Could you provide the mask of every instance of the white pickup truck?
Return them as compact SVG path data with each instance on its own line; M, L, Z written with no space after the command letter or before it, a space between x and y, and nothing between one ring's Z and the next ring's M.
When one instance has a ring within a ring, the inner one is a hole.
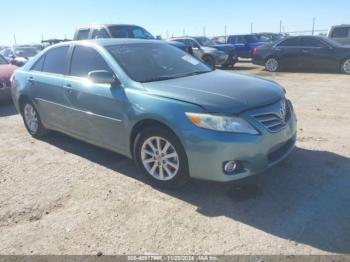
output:
M331 27L328 34L328 38L330 38L342 45L350 45L350 24L346 24L348 25L340 25Z

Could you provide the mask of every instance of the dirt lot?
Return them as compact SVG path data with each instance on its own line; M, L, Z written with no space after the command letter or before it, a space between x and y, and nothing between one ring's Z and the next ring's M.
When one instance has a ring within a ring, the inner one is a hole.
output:
M296 149L285 162L261 175L230 184L220 184L198 181L193 181L183 189L176 191L162 191L148 186L131 161L114 153L101 149L59 134L53 134L42 140L36 140L30 137L25 130L20 117L11 105L0 105L0 254L96 254L99 250L106 254L301 254L350 253L350 77L336 74L296 73L283 73L271 74L248 63L240 63L234 72L256 75L273 79L284 86L297 111L299 135Z

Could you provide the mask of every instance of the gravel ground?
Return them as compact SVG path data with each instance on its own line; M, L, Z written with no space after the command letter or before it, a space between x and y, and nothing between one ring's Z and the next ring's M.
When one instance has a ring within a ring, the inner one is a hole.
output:
M275 80L285 87L289 98L293 101L298 118L299 136L296 149L286 161L263 174L233 183L223 184L192 180L185 188L175 191L158 190L147 185L131 161L117 154L95 147L60 134L54 133L42 140L35 140L27 133L20 117L11 105L0 105L0 254L96 254L99 250L105 254L307 254L350 253L350 77L346 75L318 73L269 73L248 63L237 64L235 72L256 75Z

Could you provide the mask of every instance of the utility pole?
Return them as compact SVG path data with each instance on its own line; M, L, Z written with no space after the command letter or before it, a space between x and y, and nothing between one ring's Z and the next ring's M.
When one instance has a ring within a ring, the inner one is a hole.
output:
M224 29L225 44L227 41L227 27L225 24Z
M206 27L204 25L203 30L203 36L206 36Z
M13 35L14 41L14 45L17 45L16 35L15 34Z
M167 40L169 37L169 33L167 29L166 34Z
M251 23L251 35L253 32L253 23Z
M315 25L316 19L314 16L313 20L312 33L312 35L314 35L315 29Z
M186 36L186 32L184 27L183 30L183 36Z
M282 32L282 20L280 20L279 31L281 35Z

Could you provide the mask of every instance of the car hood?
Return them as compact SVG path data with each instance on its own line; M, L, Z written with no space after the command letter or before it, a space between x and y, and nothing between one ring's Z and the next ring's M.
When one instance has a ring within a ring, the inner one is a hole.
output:
M199 105L207 111L211 113L216 113L237 114L246 110L274 103L283 98L284 92L282 88L274 82L255 77L250 77L218 70L216 70L208 73L192 76L162 81L143 83L148 92L154 95L165 97Z
M0 65L0 79L7 80L11 79L10 78L13 73L17 68L16 66L9 64L5 65Z

